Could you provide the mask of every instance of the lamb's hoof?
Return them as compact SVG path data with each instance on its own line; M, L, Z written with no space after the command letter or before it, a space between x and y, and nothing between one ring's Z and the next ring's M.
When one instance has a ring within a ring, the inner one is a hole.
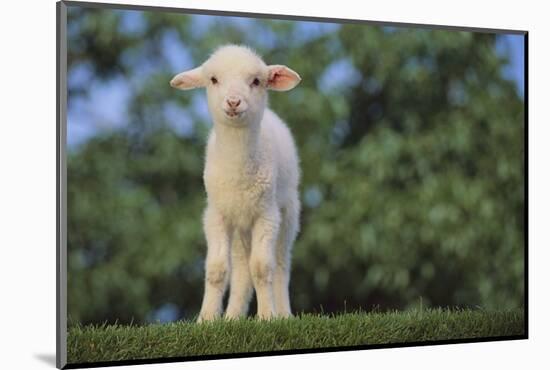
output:
M201 313L197 319L197 323L207 322L208 321L212 321L220 318L220 315L216 313Z
M277 316L272 312L265 312L263 313L258 313L257 315L257 319L261 321L268 321L273 319Z
M238 320L244 317L244 315L239 313L237 314L230 313L226 313L224 316L225 319L228 320Z
M290 312L282 312L277 315L277 318L286 319L292 318L295 316Z

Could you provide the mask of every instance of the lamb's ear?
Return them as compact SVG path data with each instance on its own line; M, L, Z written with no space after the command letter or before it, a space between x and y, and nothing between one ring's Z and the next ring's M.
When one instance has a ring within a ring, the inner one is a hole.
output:
M287 67L283 65L269 65L268 68L268 77L267 88L278 91L287 91L295 87L301 80L300 76L294 71Z
M178 74L170 81L170 85L175 88L183 90L187 90L206 86L202 74L202 67L197 67L197 68L183 72Z

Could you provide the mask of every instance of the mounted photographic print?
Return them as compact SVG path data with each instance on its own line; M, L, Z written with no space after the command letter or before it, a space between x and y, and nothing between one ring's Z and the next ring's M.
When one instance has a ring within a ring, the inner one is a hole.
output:
M57 4L58 34L58 256L57 367L70 368L472 342L527 338L527 89L526 70L527 32L246 13L63 1Z

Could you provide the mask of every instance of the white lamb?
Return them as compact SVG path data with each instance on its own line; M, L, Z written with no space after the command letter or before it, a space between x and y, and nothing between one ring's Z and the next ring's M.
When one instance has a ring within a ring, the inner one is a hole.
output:
M288 292L291 250L299 228L300 203L298 193L299 174L298 157L293 139L288 128L277 115L267 108L267 90L286 91L296 86L301 79L297 73L282 65L266 65L256 53L247 47L228 45L218 49L199 67L176 75L170 82L171 86L183 90L206 87L209 110L214 123L207 145L204 181L207 194L207 205L204 215L204 227L208 248L206 259L205 291L198 321L210 320L220 317L223 310L222 300L230 279L230 293L225 318L236 318L247 314L253 286L256 292L258 318L291 317L291 311Z

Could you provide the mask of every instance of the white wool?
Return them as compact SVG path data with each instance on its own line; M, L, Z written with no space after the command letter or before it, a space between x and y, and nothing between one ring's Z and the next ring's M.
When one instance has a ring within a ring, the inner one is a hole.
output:
M204 227L208 248L206 260L205 290L199 321L214 319L221 316L223 295L230 283L229 303L225 315L228 319L246 315L253 288L256 292L258 304L258 316L263 319L274 317L289 317L291 313L288 291L291 249L299 229L300 203L298 193L299 173L298 158L292 135L283 121L267 107L267 89L285 91L294 87L300 80L298 74L286 67L279 65L267 66L258 55L246 47L231 45L217 49L202 66L175 76L171 83L173 87L184 89L206 87L209 108L214 124L207 143L204 179L207 196L207 207L204 214Z

